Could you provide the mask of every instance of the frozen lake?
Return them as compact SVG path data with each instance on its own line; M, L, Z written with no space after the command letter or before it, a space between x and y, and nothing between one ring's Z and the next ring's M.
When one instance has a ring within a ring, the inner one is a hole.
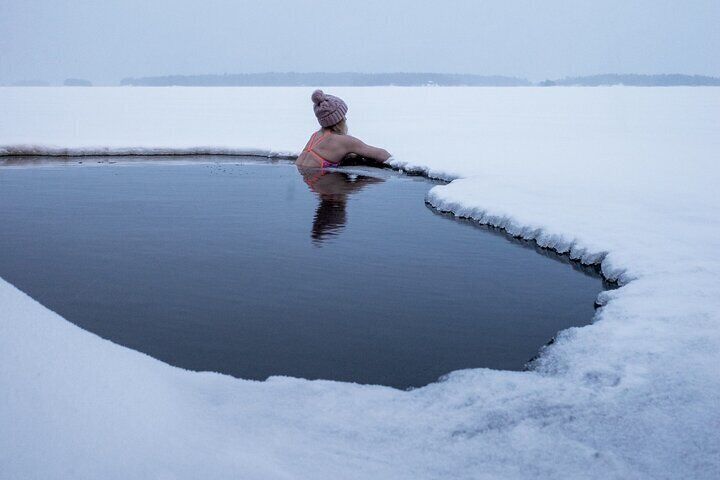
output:
M354 169L304 176L290 163L264 164L231 157L214 164L211 157L186 157L190 163L108 164L118 159L76 158L38 168L0 168L0 275L74 323L98 335L186 369L215 371L256 380L278 375L390 385L401 388L422 386L451 371L467 368L521 369L559 330L589 323L602 281L594 271L496 231L431 211L422 199L434 182L376 169Z
M13 479L84 475L90 478L127 477L388 478L665 478L718 478L718 423L720 343L719 212L720 88L389 88L328 88L348 102L350 134L387 148L396 158L394 165L454 181L433 187L425 196L436 207L470 217L602 268L621 288L600 293L591 325L564 330L531 371L476 369L456 371L444 381L409 391L374 386L276 377L262 383L179 369L102 339L42 306L49 301L13 279L39 270L58 289L57 265L31 261L11 279L8 267L0 271L0 462ZM307 101L313 88L136 88L0 88L0 153L296 153L317 123ZM505 269L518 271L514 286L557 279L532 278L535 263L559 268L562 274L597 281L507 239L433 213L421 204L429 183L406 177L368 186L348 198L344 227L315 247L311 235L318 201L290 167L286 175L297 177L295 207L301 212L293 247L327 255L338 266L340 254L360 256L345 247L363 227L368 204L388 215L423 215L457 239L472 242L454 258L448 249L416 255L422 224L403 223L406 232L383 231L381 239L402 261L424 262L422 282L435 288L450 277L433 255L479 267L490 238L505 252L523 252L525 263L505 262ZM84 168L98 160L84 157L82 167L22 171L2 168L2 196L22 174L38 179L12 194L29 202L18 210L43 213L46 235L15 241L15 253L2 244L4 261L19 263L42 243L56 251L86 249L69 270L106 269L91 253L108 256L122 241L137 247L147 239L105 235L90 228L100 207L82 200L90 196L108 212L131 216L143 210L100 181L102 172L142 192L162 184L159 178L129 179L134 167ZM199 206L193 207L215 241L177 252L185 276L224 275L231 268L214 259L215 272L197 263L197 258L223 255L219 234L233 233L228 249L251 243L227 222L245 213L235 202L218 201L202 183L227 181L241 200L240 174L229 167L188 167ZM183 241L181 228L158 223L161 255L112 261L120 278L128 269L162 264ZM382 293L405 308L424 300L404 278ZM167 172L157 203L187 194L188 186ZM90 281L63 287L75 291L75 301L103 300L99 285ZM390 182L411 182L421 191L403 208L401 199L382 194L385 188L402 189ZM51 213L64 211L65 217L87 218L87 239L51 234L78 226ZM492 283L472 279L467 297L478 303ZM10 219L1 203L3 236L31 217ZM150 324L164 343L178 336L171 326ZM265 194L248 210L270 212L275 199ZM151 287L159 296L176 279L172 271ZM212 286L241 298L238 289L197 282L193 295ZM530 343L529 357L554 333L549 330ZM565 308L591 309L592 295L576 304L565 298ZM314 290L315 307L333 299L332 292ZM227 214L224 228L215 227L210 216ZM542 298L577 292L547 289ZM184 200L182 214L189 220L193 205ZM522 331L527 334L534 321L529 317ZM379 297L362 305L372 310ZM5 281L14 282L39 302ZM520 354L512 369L527 360ZM83 184L70 177L88 175Z

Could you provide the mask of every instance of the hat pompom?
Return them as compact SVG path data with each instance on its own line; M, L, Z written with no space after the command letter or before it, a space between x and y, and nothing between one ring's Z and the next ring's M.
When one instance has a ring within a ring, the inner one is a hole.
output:
M324 99L325 101L325 95L323 91L319 89L316 89L312 94L311 98L313 102L315 105L319 105Z
M342 120L347 112L347 106L343 100L335 96L326 94L320 89L314 91L311 98L314 104L313 108L315 116L322 127L329 127L336 124Z

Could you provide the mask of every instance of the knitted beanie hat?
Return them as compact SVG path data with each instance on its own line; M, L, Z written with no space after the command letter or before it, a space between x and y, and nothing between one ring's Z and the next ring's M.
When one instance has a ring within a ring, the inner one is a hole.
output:
M311 97L314 104L314 112L318 121L322 127L330 127L338 123L345 118L348 108L343 100L335 96L326 94L321 90L315 90Z

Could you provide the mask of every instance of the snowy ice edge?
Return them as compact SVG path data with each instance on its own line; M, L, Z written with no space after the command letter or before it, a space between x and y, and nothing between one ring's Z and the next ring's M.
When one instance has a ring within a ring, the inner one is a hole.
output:
M438 211L452 214L460 218L468 218L476 221L481 224L498 228L512 236L536 242L540 247L552 250L568 257L585 265L598 265L603 267L603 260L607 257L608 251L592 252L582 246L575 240L568 240L563 236L549 233L540 228L525 226L518 223L510 216L499 214L493 214L482 208L464 206L460 203L443 198L441 185L431 189L426 196L426 202ZM602 270L603 277L607 280L624 284L629 280L623 275L626 271L615 268L610 270L606 269Z
M515 221L512 217L506 215L490 214L486 209L468 207L456 202L450 201L443 198L442 189L445 186L441 185L432 188L426 196L425 201L437 211L451 214L459 218L471 219L483 225L495 227L514 237L534 242L542 248L551 250L561 255L567 255L572 261L578 261L584 265L590 265L599 266L602 277L606 280L622 286L632 280L626 275L626 270L617 267L611 268L604 261L608 254L608 251L592 252L582 246L575 240L569 241L562 236L549 233L540 228L525 227ZM598 295L596 299L596 305L605 306L610 298L610 294L604 289ZM545 349L543 347L538 355L542 355Z
M0 145L0 157L18 156L139 156L206 155L251 156L271 158L296 158L299 152L269 150L260 148L240 147L201 146L181 147L154 147L140 146L118 147L89 146L81 147L62 147L49 145L16 144L12 145Z
M510 214L501 212L492 213L481 207L469 207L459 202L445 198L443 193L444 185L438 185L429 190L426 196L425 201L438 211L452 214L460 218L469 218L481 224L498 228L513 236L536 242L540 247L552 250L573 260L578 261L585 265L600 265L602 275L606 280L623 285L632 280L625 268L609 265L605 261L609 251L592 251L583 245L576 239L569 239L562 235L548 232L544 229L518 223ZM430 169L392 158L388 163L392 168L402 172L450 182L464 178L459 175L452 173ZM598 303L604 305L605 296L602 291L598 298Z

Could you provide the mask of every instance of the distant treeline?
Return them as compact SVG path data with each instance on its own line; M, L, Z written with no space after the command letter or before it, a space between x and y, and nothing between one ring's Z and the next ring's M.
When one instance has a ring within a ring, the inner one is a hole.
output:
M429 85L448 86L527 86L532 84L527 79L504 76L487 76L468 74L410 73L379 73L375 74L365 73L270 73L208 75L178 75L132 78L124 78L120 85L147 86L315 86L321 87L326 86L425 86Z
M695 75L673 74L646 75L632 74L601 74L597 75L576 77L568 77L557 80L546 80L538 84L541 86L608 86L615 85L638 86L720 86L720 78L707 76Z
M67 78L63 83L64 86L75 86L88 87L92 86L92 82L88 80L77 78Z

